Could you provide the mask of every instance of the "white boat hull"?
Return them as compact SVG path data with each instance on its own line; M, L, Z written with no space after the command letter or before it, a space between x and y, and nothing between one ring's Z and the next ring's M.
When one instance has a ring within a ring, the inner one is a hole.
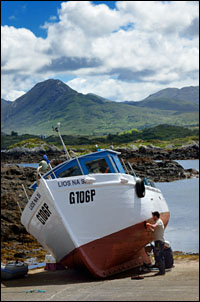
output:
M146 192L145 197L139 199L136 193L135 186L136 181L133 176L124 174L116 173L118 174L97 174L47 180L42 179L39 186L28 203L22 215L21 221L29 232L42 244L44 248L54 256L58 262L71 267L84 265L96 276L104 277L125 269L140 265L148 261L148 257L144 253L143 249L145 245L153 240L151 232L147 231L144 226L144 221L151 221L152 211L159 211L166 227L169 219L169 210L161 191L155 188L146 186Z

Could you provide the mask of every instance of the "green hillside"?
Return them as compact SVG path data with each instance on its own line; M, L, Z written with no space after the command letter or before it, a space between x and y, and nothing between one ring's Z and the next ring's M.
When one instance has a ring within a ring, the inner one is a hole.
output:
M146 128L142 130L133 129L128 131L122 132L118 134L109 134L105 136L98 136L94 137L90 136L82 136L62 135L64 141L67 146L76 146L89 145L94 147L97 144L101 145L104 144L118 144L144 142L148 142L159 145L161 146L165 140L167 144L174 143L174 140L176 140L176 144L189 142L192 140L198 141L199 129L197 128L193 130L186 128L177 126L167 125L159 125L152 128ZM42 140L40 137L27 134L23 135L17 135L14 131L11 135L5 135L3 132L1 136L1 141L2 149L19 146L24 146L25 144L32 147L36 146L39 143L53 144L62 149L63 148L59 137L55 133L47 137Z
M165 110L175 110L181 112L189 112L198 111L199 107L199 105L195 103L191 103L187 101L180 101L182 102L173 99L163 98L164 97L157 99L158 98L153 99L153 98L143 101L139 102L134 102L137 103L133 105L140 107L146 107Z
M198 111L199 109L199 87L197 86L192 86L190 87L185 87L180 89L174 88L167 88L149 96L143 100L138 102L127 102L127 104L132 105L139 107L145 107L166 110L174 110L180 112L191 112Z
M27 133L37 135L44 134L47 136L52 134L52 126L56 126L57 122L61 122L61 130L63 134L74 135L93 135L91 136L112 134L134 128L141 129L155 126L159 124L170 124L180 126L191 126L199 123L199 117L197 107L187 110L187 108L183 109L184 105L179 105L183 108L177 108L176 104L170 107L170 110L161 110L152 106L147 107L134 106L124 103L119 103L106 100L101 97L91 94L84 95L75 91L65 84L58 80L47 80L36 85L27 93L8 106L2 106L2 117L1 128L3 132L10 133L14 130L21 134Z

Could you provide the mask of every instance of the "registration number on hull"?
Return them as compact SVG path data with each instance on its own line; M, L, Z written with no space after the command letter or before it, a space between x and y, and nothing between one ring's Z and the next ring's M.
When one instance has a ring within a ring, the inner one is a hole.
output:
M48 205L45 202L40 209L38 211L36 215L37 219L44 225L49 218L52 213L51 212L49 209Z
M74 204L78 203L76 204L87 202L85 203L92 202L96 199L95 198L96 193L94 189L90 190L82 191L73 192L70 192L69 195L69 202L70 204Z

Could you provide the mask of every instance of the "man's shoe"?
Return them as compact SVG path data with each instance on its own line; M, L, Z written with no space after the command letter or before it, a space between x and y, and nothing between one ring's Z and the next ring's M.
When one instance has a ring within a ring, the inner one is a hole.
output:
M143 265L145 266L143 267L150 268L152 267L152 264L148 264L144 263Z
M150 267L152 268L157 268L159 267L155 264Z
M154 275L154 276L165 275L165 272L160 272L159 270L159 272Z
M149 269L153 272L154 271L159 271L159 268L157 267L153 267L155 268L151 268Z

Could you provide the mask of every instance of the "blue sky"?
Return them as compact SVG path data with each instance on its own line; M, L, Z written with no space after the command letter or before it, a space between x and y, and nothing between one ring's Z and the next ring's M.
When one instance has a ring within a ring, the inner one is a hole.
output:
M52 16L57 16L57 9L60 8L61 1L1 1L1 24L4 25L13 26L17 28L23 27L28 28L38 36L42 37L46 37L46 31L40 27Z
M74 89L83 93L93 93L115 101L139 101L151 94L168 87L175 87L179 88L198 85L199 47L199 6L198 1L1 1L1 31L2 55L1 60L2 90L2 98L13 101L25 93L39 82L52 78L61 80Z
M1 1L1 8L2 6L1 15L1 24L11 26L18 28L22 27L30 29L36 36L46 38L47 34L46 30L41 27L47 20L51 20L51 22L58 20L58 9L60 9L62 1ZM110 9L115 9L115 1L91 1L96 5L102 4L106 4Z

